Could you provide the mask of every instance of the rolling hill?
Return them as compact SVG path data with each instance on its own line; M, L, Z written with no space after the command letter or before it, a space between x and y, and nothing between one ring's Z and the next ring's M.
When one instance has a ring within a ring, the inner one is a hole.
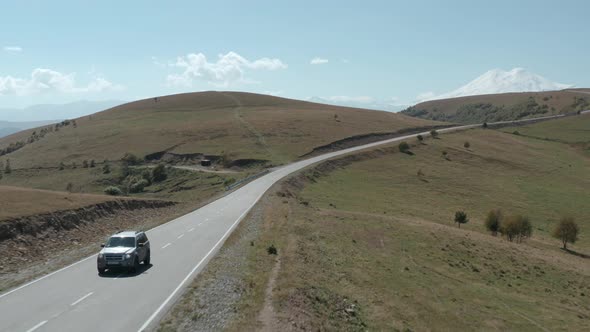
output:
M353 136L374 133L390 133L409 128L437 125L442 123L392 113L326 105L256 94L232 92L199 92L146 99L121 105L102 112L63 122L57 125L27 130L0 139L0 161L6 162L8 157L13 168L56 167L61 163L79 165L84 160L119 160L127 152L155 161L168 157L183 160L207 156L214 160L222 158L227 164L240 164L251 162L278 164L289 162L319 146Z
M403 114L424 119L462 123L478 123L520 119L573 112L590 108L590 89L568 89L558 91L528 92L492 94L433 100L420 103L401 112Z

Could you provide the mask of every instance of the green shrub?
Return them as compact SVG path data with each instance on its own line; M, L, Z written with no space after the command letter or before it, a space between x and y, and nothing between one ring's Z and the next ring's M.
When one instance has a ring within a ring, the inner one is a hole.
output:
M115 186L110 186L104 189L104 193L108 195L117 196L122 195L123 193L121 189Z
M125 153L125 154L121 159L125 164L130 165L136 165L140 163L142 161L137 156L131 153Z
M225 185L223 186L228 186L236 182L235 178L229 178L225 179L223 183Z
M278 249L273 245L275 244L271 244L267 249L267 253L270 255L277 255L278 253Z
M407 142L403 141L399 143L398 147L400 152L405 153L409 152L410 148L410 146Z
M468 148L466 149L470 148L470 144L467 140L464 144L464 148Z
M431 137L436 138L438 137L439 133L435 130L434 129L430 131L430 133Z
M151 174L151 178L153 182L159 182L164 181L167 177L167 173L166 168L164 164L158 164L154 169L153 167Z
M491 210L488 214L485 221L485 226L488 231L490 231L493 236L496 236L497 234L500 230L501 224L502 214L501 210L497 209L495 210Z
M424 138L422 135L417 135L417 138L419 142L423 142Z
M129 192L132 193L136 193L143 192L144 188L148 186L150 186L149 185L148 181L142 178L143 179L140 179L136 182L130 184L129 187Z
M90 167L93 168L97 165L95 165L95 161L93 158L90 162Z
M148 182L148 185L151 185L152 183L152 175L149 169L144 169L141 174L142 178Z
M109 164L104 164L102 168L102 172L103 174L107 174L111 173L111 169Z
M88 168L89 166L89 164L87 160L83 160L82 165L83 168Z

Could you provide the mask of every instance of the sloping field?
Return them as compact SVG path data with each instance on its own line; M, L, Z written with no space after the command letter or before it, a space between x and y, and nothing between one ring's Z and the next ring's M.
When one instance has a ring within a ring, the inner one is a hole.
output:
M222 321L226 330L316 330L469 331L473 330L554 331L587 331L590 327L590 223L587 215L590 208L590 158L572 144L491 130L475 129L470 131L441 135L439 139L428 139L422 144L412 140L411 154L400 153L397 145L376 149L323 163L284 183L245 220L174 310L162 323L161 331L188 330ZM533 224L533 236L521 243L510 242L505 238L488 234L483 224L487 211L499 208L507 215L527 215ZM551 237L550 232L562 216L574 216L580 227L580 236L569 252L562 250L560 241ZM548 126L548 122L531 126L530 130L550 130L545 135L564 138L571 135L569 125ZM458 209L466 212L470 221L459 229L452 219ZM219 317L216 309L230 306L239 310ZM216 297L215 289L220 292L229 287L234 290L230 296ZM267 249L276 247L277 255L268 255ZM576 121L589 121L590 116L582 115ZM234 269L236 265L245 266L244 271Z
M193 156L209 155L227 160L266 160L273 164L285 163L311 151L315 147L352 136L373 133L391 133L405 128L429 126L437 123L393 113L332 106L262 95L232 92L202 92L167 96L128 103L93 115L80 118L52 128L29 130L0 139L0 149L24 145L0 158L0 162L10 158L12 168L57 167L60 162L81 164L83 160L118 160L127 152L156 159L167 153L178 155L181 159Z
M104 202L116 200L113 196L85 194L75 194L71 193L6 186L0 186L0 220L44 213L48 213L63 210L71 210Z
M416 105L402 112L407 115L428 119L461 123L474 123L513 120L574 112L590 108L590 89L568 89L559 91L512 93L494 94L473 96L427 101Z

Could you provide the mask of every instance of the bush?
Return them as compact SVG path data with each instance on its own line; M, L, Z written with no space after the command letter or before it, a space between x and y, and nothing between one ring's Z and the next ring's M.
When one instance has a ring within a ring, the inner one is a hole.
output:
M398 144L400 145L398 147L400 152L405 153L409 152L410 148L409 144L407 142L403 141L402 142Z
M512 134L516 135L520 135L519 131L517 130L515 130L515 132L514 130Z
M104 193L108 195L117 196L122 195L123 193L121 189L115 186L110 186L104 189Z
M141 175L143 179L147 181L149 186L150 185L152 184L152 176L150 170L146 169L144 170L143 170Z
M563 249L567 249L567 243L575 243L578 238L579 228L575 221L573 217L563 217L559 223L553 231L552 235L556 238L560 239L563 244Z
M153 167L151 174L151 178L153 182L160 182L166 179L167 177L167 172L164 164L158 164L154 169Z
M488 128L488 126L487 122L484 122L482 126L484 128Z
M149 185L148 181L142 178L143 179L140 179L136 182L130 184L129 187L129 192L132 193L136 193L143 192L144 188L148 186L150 186Z
M460 229L461 224L464 224L468 222L469 220L467 217L466 213L463 211L458 211L455 213L455 217L454 219L455 223L457 223Z
M89 164L87 160L83 160L82 165L83 168L88 168L89 166Z
M439 134L436 130L435 131L434 129L430 131L430 135L434 138L437 138Z
M225 179L223 183L225 185L223 186L228 186L236 182L235 178L229 178Z
M468 148L466 149L470 148L470 144L467 140L464 144L464 148Z
M66 187L66 191L71 192L69 193L73 192L73 185L71 182L67 184Z
M502 215L501 210L497 209L498 210L491 210L488 214L485 221L485 226L488 231L490 231L493 236L496 236L499 231L500 231Z
M501 223L500 228L500 232L511 242L515 240L519 243L532 235L532 225L527 216L517 215L515 216L511 216Z
M95 161L93 158L90 162L90 167L93 168L97 165L95 165Z
M111 173L111 169L109 164L104 164L102 168L102 170L103 174L107 174Z
M142 161L137 156L131 153L125 153L125 154L121 159L125 164L130 165L136 165L140 163Z
M275 244L271 244L267 249L267 253L270 255L277 255L278 253L278 249L273 245Z
M5 167L4 172L6 174L10 174L12 171L10 163L10 159L8 159L7 158Z
M60 162L58 169L60 170L64 170L65 168L65 164L62 162Z
M419 142L423 142L424 138L422 135L417 135L417 138Z

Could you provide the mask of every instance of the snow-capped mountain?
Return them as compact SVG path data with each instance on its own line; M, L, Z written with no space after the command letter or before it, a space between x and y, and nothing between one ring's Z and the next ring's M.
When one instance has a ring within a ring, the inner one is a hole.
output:
M498 69L490 70L463 86L453 91L424 99L427 100L451 98L475 95L515 92L532 92L556 90L560 90L573 87L573 85L564 84L551 81L537 74L528 71L522 68L515 68L509 71Z

